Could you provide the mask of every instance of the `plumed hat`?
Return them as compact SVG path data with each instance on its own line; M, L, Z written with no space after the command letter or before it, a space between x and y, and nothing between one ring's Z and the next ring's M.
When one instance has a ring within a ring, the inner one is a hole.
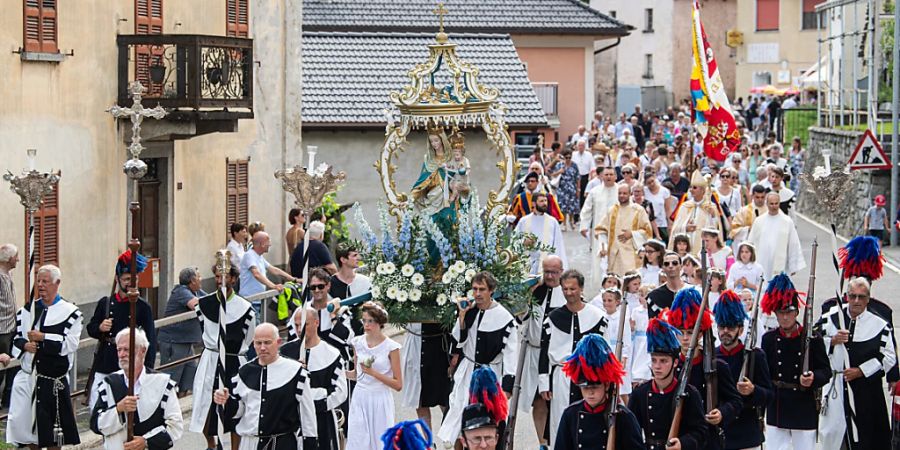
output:
M508 400L499 383L495 373L489 366L483 366L473 371L469 389L469 404L481 403L485 407L490 417L490 421L495 425L505 422L508 414Z
M602 383L621 384L625 373L622 365L618 360L603 337L597 334L588 334L579 341L573 354L566 359L563 368L564 373L576 384L580 386L596 385Z
M799 295L788 275L781 273L770 280L760 304L762 312L769 314L778 311L792 311L799 310Z
M661 318L658 317L651 320L648 325L646 333L647 341L647 349L648 353L660 353L674 355L680 354L681 348L680 342L678 336L683 333Z
M696 323L702 301L702 295L698 290L693 287L686 287L679 290L676 294L671 308L666 317L668 322L675 327L681 329L692 329ZM701 331L705 331L711 328L712 320L710 311L706 309L703 314L701 321Z
M849 241L845 246L838 250L839 264L845 279L849 279L859 277L864 277L871 281L879 279L883 274L883 269L884 259L880 251L880 246L877 238L870 236L858 236Z
M433 444L432 433L423 420L417 419L418 420L403 421L386 430L381 439L384 445L383 450L424 450L431 449Z
M130 268L132 253L130 249L124 252L118 257L115 270L117 276L130 272ZM143 272L147 265L147 258L137 252L136 267L137 265L137 273Z
M744 325L744 321L749 318L745 310L745 308L739 296L734 291L729 289L721 293L714 308L714 318L718 326L725 327L735 327Z

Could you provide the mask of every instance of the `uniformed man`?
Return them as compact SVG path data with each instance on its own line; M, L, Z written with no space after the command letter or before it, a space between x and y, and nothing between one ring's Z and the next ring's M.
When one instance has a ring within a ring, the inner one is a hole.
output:
M682 331L680 337L682 352L682 358L686 357L689 347L694 326L697 320L702 320L700 329L702 340L698 339L697 348L692 361L686 361L681 370L691 370L688 381L702 394L703 406L706 413L705 419L708 424L709 434L706 449L722 449L724 445L723 429L731 425L743 408L743 402L740 395L728 364L715 356L715 348L712 339L712 316L708 308L700 319L699 312L702 299L697 288L689 287L680 290L676 295L667 319L671 324ZM714 388L718 404L714 405L707 404L708 394L708 381L711 375L706 372L711 369L715 371L716 386ZM710 356L715 366L706 368L705 356ZM712 352L711 356L706 352Z
M714 309L714 316L717 327L720 345L716 352L717 357L728 364L733 378L737 383L736 387L743 401L743 407L733 422L724 429L726 450L759 448L764 440L762 429L762 415L774 394L765 354L758 348L748 349L740 339L744 331L744 325L748 317L740 298L733 290L725 290L720 296ZM746 364L748 372L742 379L741 372Z
M762 312L776 316L779 327L764 334L761 347L766 356L775 392L773 401L769 403L766 413L766 437L767 447L778 449L789 448L792 443L794 450L811 450L815 448L818 419L816 400L816 390L827 383L831 375L831 371L822 338L815 335L809 342L809 372L801 374L804 344L803 327L796 321L799 314L799 295L789 277L783 273L774 277L769 283L760 305Z
M461 415L461 428L459 440L463 448L467 449L490 450L497 450L500 444L502 435L498 432L498 425L492 418L484 404L480 403L472 403L464 408Z
M121 450L144 449L160 450L173 448L175 442L182 436L184 427L182 414L177 395L176 384L167 373L155 373L144 368L144 362L149 346L149 341L142 329L135 329L134 369L135 373L134 396L127 396L130 380L126 374L129 369L129 347L130 329L126 328L117 333L114 341L116 345L120 370L107 376L101 381L98 391L98 400L92 412L90 426L93 432L104 436L104 448L108 450ZM134 412L134 439L126 442L127 436L126 416L127 412Z
M508 412L508 398L501 386L494 371L489 366L481 366L473 371L468 391L470 406L474 404L483 406L487 413L491 425L495 427L498 440L495 447L488 447L503 450L506 444L505 440ZM463 428L463 435L459 438L464 448L482 448L477 439L466 433L466 425L464 419ZM487 438L484 443L489 443Z
M416 420L402 421L385 431L381 438L384 443L384 450L431 450L433 445L431 430L421 418Z
M610 407L615 406L615 437L614 446L618 449L640 449L643 445L643 439L637 419L629 409L619 403L617 398L610 402L614 387L623 383L625 370L604 338L598 334L588 334L581 339L572 355L567 358L561 371L579 388L581 400L570 405L563 412L556 435L554 450L571 450L587 448L606 450L609 441Z
M699 450L705 448L707 440L707 429L699 393L696 388L689 384L685 387L679 428L675 437L668 439L674 419L676 396L680 382L676 375L681 349L679 337L681 333L661 318L655 318L649 321L647 332L647 350L651 357L652 380L643 383L634 389L630 398L628 407L635 415L644 434L645 448L649 450Z
M581 392L562 371L562 366L575 349L582 337L592 333L602 334L606 329L606 321L600 309L584 302L582 295L584 286L584 276L576 270L568 270L560 277L562 288L566 303L562 306L553 310L544 321L544 327L539 364L540 391L543 398L550 402L550 442L557 442L556 432L564 410L574 402L581 400Z

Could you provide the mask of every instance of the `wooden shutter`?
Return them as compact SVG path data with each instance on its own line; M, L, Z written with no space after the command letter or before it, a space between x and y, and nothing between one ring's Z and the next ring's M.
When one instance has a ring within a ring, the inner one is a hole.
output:
M35 232L35 263L36 267L45 264L59 264L59 185L57 181L53 186L52 192L43 198L43 202L40 209L36 211L34 216ZM26 214L25 221L25 229L28 230L29 222Z
M230 229L231 224L236 223L240 223L246 225L249 221L249 159L235 160L226 159L226 228Z
M756 0L756 31L773 31L779 29L780 0Z
M58 45L57 40L58 36L57 21L57 0L24 0L23 26L24 34L24 47L25 51L35 52L58 53Z
M249 33L249 0L226 0L226 35L233 37L248 37Z
M163 34L163 0L135 0L135 35ZM163 47L137 46L135 50L135 78L148 88L147 95L156 96L162 94L162 84L153 84L150 77L150 66L162 63Z

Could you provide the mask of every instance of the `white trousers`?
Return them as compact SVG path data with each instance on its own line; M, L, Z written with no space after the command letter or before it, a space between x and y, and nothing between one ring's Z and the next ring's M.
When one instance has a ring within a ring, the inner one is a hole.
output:
M767 450L815 450L816 442L816 430L798 430L781 428L767 425L765 433L765 443Z

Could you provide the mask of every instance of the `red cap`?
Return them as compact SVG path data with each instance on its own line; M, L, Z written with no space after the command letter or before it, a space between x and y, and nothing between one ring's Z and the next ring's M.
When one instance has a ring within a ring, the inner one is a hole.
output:
M884 195L878 195L874 197L874 201L875 205L880 206L885 206L886 204L886 199Z

